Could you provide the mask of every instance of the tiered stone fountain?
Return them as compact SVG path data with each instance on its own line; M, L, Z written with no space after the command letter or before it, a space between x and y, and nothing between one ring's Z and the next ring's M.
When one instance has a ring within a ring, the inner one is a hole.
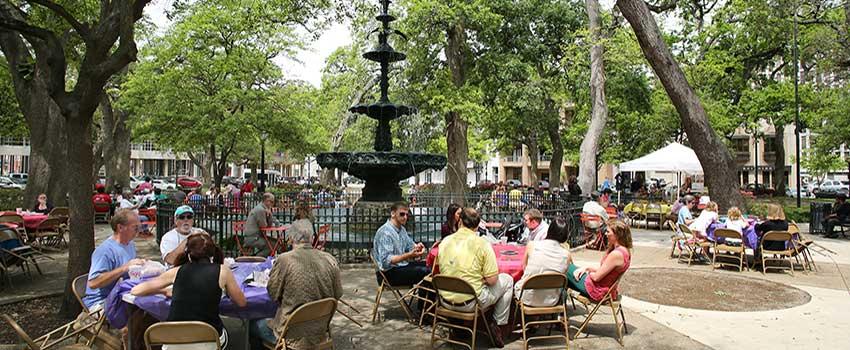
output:
M395 51L388 41L390 35L397 34L404 38L402 33L390 28L390 23L397 18L389 14L390 0L381 0L382 11L376 18L383 25L374 31L378 33L378 45L362 55L366 59L380 63L380 99L376 103L359 105L349 108L351 112L365 115L379 121L375 133L374 152L336 152L322 153L317 156L317 161L324 169L337 168L365 181L361 197L354 207L361 208L384 208L390 203L402 200L402 192L398 182L428 169L440 170L445 167L447 161L445 156L430 154L393 152L390 121L415 112L414 108L409 106L393 104L388 97L389 80L388 75L390 64L406 59L405 54Z

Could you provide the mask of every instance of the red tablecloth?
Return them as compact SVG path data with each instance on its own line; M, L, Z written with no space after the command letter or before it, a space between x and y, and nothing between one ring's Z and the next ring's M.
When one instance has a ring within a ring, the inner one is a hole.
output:
M24 226L27 231L32 231L36 230L39 224L43 221L48 218L48 214L37 214L39 213L28 214L24 213L19 215L21 215L24 221ZM18 213L11 211L13 212L0 212L0 215L15 215Z
M513 278L516 283L523 275L523 261L522 261L527 246L507 244L494 244L493 247L496 257L499 270L500 273L507 273ZM439 251L439 247L435 247L430 250L426 260L427 267L433 266ZM439 273L438 268L435 269L435 273ZM511 253L504 254L507 252L515 252Z

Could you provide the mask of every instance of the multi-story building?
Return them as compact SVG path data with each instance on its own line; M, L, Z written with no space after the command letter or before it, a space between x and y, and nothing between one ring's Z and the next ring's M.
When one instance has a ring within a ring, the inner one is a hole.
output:
M532 174L530 153L527 146L523 145L520 147L515 148L511 154L503 155L499 158L498 172L500 181L514 180L518 180L527 185L536 185L531 183ZM550 168L551 154L542 151L538 157L537 174L537 180L550 180ZM578 171L576 167L569 163L566 159L562 162L561 171L562 183L572 175L577 175Z

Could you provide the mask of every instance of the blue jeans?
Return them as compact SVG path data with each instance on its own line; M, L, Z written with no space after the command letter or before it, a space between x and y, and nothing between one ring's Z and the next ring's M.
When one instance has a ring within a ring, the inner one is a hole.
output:
M277 339L272 329L269 328L268 323L270 319L257 319L249 321L249 335L252 341L252 349L264 349L263 344L264 342L276 344Z

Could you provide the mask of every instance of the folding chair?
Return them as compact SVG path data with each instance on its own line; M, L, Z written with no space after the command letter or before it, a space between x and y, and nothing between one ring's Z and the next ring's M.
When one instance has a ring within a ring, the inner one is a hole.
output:
M30 264L35 267L40 276L43 274L38 263L39 261L54 260L54 258L44 254L28 245L24 245L16 231L7 227L0 227L0 265L6 270L12 266L19 266L28 276ZM11 286L10 275L6 272L6 276Z
M664 220L664 214L661 205L657 203L650 203L645 206L645 228L648 229L650 221L657 222L659 230L662 229L662 224Z
M765 273L767 269L776 269L780 270L789 269L793 277L793 262L789 259L794 256L795 251L792 236L788 231L771 231L764 234L760 243L762 266L762 272ZM782 242L784 249L780 250L766 250L764 247L766 242ZM769 261L775 261L781 263L784 261L788 261L789 265L787 268L780 265L768 267L766 263ZM768 257L768 255L773 255L773 257Z
M82 328L75 329L76 321L71 321L48 333L37 338L33 339L24 331L16 321L6 314L1 314L4 320L25 344L27 349L34 350L44 350L59 346L65 343L68 339L75 338L75 342L80 340L88 330L90 335L99 333L105 319L98 321L100 322L90 324ZM91 349L95 338L91 337L86 343L62 346L62 349L74 350L81 349Z
M267 349L282 350L294 349L287 344L287 337L292 329L297 327L302 324L309 322L315 322L327 318L322 331L322 335L326 335L326 340L319 344L310 348L313 349L333 349L333 339L331 333L330 324L337 307L337 300L333 298L326 298L304 304L299 307L291 313L280 332L280 336L276 344L264 343L264 345Z
M237 249L240 256L252 256L254 253L253 248L244 246L244 231L245 221L233 221L232 224L233 233L233 238L236 244Z
M566 276L563 274L550 272L537 274L532 276L523 283L517 302L520 306L515 310L521 314L521 324L524 343L524 348L528 350L528 343L533 339L559 339L563 338L565 342L565 348L569 348L569 323L566 305L566 302L563 297L567 282ZM544 291L557 291L559 298L555 305L549 306L536 306L526 304L523 300L523 295L528 290L537 290L538 293ZM527 337L527 330L531 327L540 325L550 325L550 334L545 336ZM550 320L543 320L527 322L525 316L543 316L545 315L555 316L555 318ZM551 335L551 325L562 324L564 331L564 335Z
M67 207L55 207L48 213L48 217L70 217L70 209Z
M179 322L161 322L153 324L145 331L144 336L145 345L147 350L152 350L152 346L161 345L178 345L208 343L216 343L216 349L221 349L220 337L216 329L206 323L197 321L181 321Z
M107 202L98 201L93 202L94 210L94 218L95 224L99 219L103 222L108 222L110 217L109 218L111 208L111 204Z
M494 343L492 332L487 325L485 313L491 308L483 308L478 300L477 295L471 285L459 278L441 275L433 276L432 282L437 293L437 298L435 316L433 320L431 336L431 349L437 340L443 340L446 342L463 346L471 350L475 349L476 339L476 334L479 318L483 320L484 327L492 343ZM468 303L474 302L474 307L471 312L456 311L445 306L456 304L443 299L441 292L448 292L470 296ZM450 329L463 330L471 333L471 342L468 344L457 340L451 339L451 331L448 337L444 338L437 336L436 330L438 326L443 326ZM450 319L472 322L472 328L461 325L451 323Z
M376 270L381 275L381 282L378 289L372 316L372 322L375 322L380 304L383 291L388 290L393 294L397 301L401 306L411 323L413 319L412 313L408 306L404 301L404 299L400 291L412 289L413 285L403 286L394 286L389 283L386 276L380 268L380 266L374 259L374 258L370 252L369 256Z
M88 277L86 273L75 278L72 282L72 290L75 297L85 313L89 314L94 317L95 322L105 322L105 313L103 309L94 313L92 313L82 300L82 299L85 294ZM123 347L123 341L118 337L113 335L108 332L100 332L94 333L87 329L83 335L94 338L94 344L100 349L108 349L121 350ZM86 323L80 323L78 318L78 324L75 325L75 329L86 326Z
M0 222L11 228L16 230L18 234L22 241L27 242L27 237L26 233L25 222L22 216L17 214L4 214L0 216Z
M62 223L62 217L49 217L40 223L33 234L34 241L37 242L40 247L47 247L54 246L58 248L63 245L67 246L64 236L65 230L61 227Z
M639 227L635 222L639 220L645 219L646 208L644 203L632 202L629 210L625 214L629 220L630 226Z
M616 327L617 335L617 339L620 345L624 347L623 338L623 333L628 334L628 330L620 300L621 299L619 293L616 293L620 282L624 274L618 278L605 294L600 301L595 302L584 296L579 294L570 294L572 299L580 302L587 309L590 304L593 304L593 307L587 315L577 332L576 336L582 332L602 305L606 305L610 306ZM616 297L611 296L613 291L616 295ZM617 317L619 313L620 318ZM622 325L620 322L622 319Z
M433 288L432 281L436 263L432 267L431 274L425 276L421 281L414 285L412 287L402 298L402 300L409 298L412 304L413 299L420 300L423 304L418 325L421 329L426 314L433 314L433 309L435 304L435 300L420 296L419 293L423 291L436 298L436 292Z
M719 228L714 231L715 241L713 246L714 250L714 254L712 258L712 269L714 270L718 265L723 266L730 266L738 268L740 273L743 271L745 256L745 248L743 244L743 239L741 233L731 229ZM718 261L717 257L724 258L728 258L737 260L736 264L730 263L722 260ZM737 240L738 244L736 245L732 244L729 240ZM719 243L722 239L724 243Z
M314 241L312 245L314 249L316 249L324 251L324 247L327 241L327 236L330 230L330 224L325 224L320 227L315 237Z
M586 248L598 250L604 249L605 234L602 230L602 218L596 215L581 213L580 215L580 219L583 229L583 240L586 244ZM588 227L588 223L595 223L598 225L596 229L592 229ZM590 237L595 237L591 246Z
M801 231L796 223L792 221L789 225L788 232L792 234L794 245L799 255L802 255L804 259L804 268L807 268L811 271L818 271L814 260L811 254L810 246L815 242L811 240L806 238L805 238Z
M683 251L683 247L686 247L687 243L684 235L680 234L677 228L675 223L671 221L666 222L673 233L670 237L672 243L670 255L670 258L674 258L674 253L676 257L681 256ZM675 253L678 248L678 254Z
M688 266L690 266L693 260L694 256L698 254L705 257L710 261L711 260L707 250L712 246L712 242L698 241L692 231L684 224L678 224L678 227L683 236L683 242L687 248L688 257ZM683 255L679 254L679 260L681 261Z

